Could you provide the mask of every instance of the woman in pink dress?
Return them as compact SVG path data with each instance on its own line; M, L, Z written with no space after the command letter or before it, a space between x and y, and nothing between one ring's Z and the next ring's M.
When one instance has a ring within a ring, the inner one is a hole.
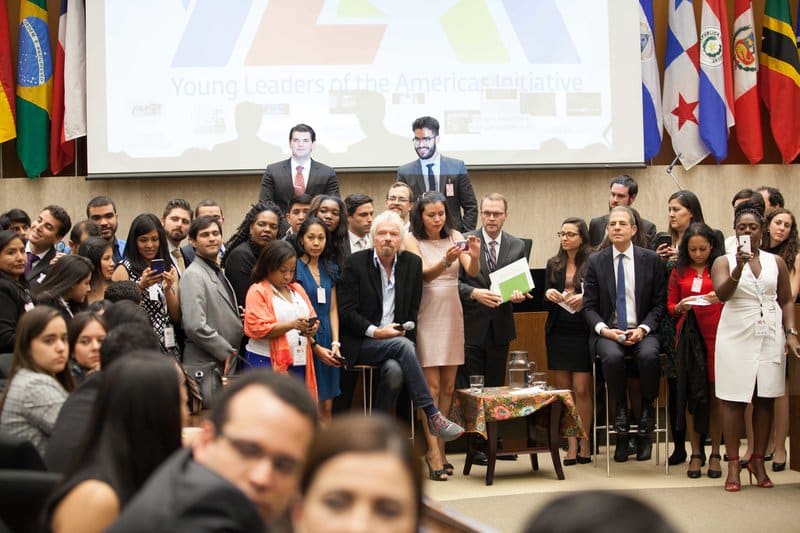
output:
M449 413L454 392L457 366L464 363L464 331L463 316L458 287L460 264L469 276L476 276L480 267L480 240L475 236L465 237L454 229L447 208L446 198L439 192L427 192L417 201L411 212L411 234L405 238L405 249L420 256L423 262L423 289L418 316L417 333L417 353L429 389L436 405L443 414ZM453 467L446 461L443 441L429 434L425 427L428 450L426 457L430 478L439 481L444 481L453 471Z

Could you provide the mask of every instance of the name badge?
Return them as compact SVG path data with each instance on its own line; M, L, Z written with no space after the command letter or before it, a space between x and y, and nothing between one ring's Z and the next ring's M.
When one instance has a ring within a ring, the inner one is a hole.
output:
M454 192L454 186L452 182L447 182L445 186L445 193L447 197L452 197L455 195Z
M293 347L293 366L302 366L306 365L306 356L307 358L306 348L305 344L300 344Z
M758 337L765 337L768 333L768 329L767 322L763 318L756 320L755 327L755 335Z
M326 302L326 291L324 287L318 287L316 293L317 303L321 304L325 304Z
M150 285L147 289L148 298L153 301L159 301L158 285L156 284L152 284L154 285Z
M167 348L174 348L176 345L175 333L174 328L170 325L164 327L163 336L164 346Z
M695 277L692 282L691 291L693 293L699 293L701 292L703 279L702 277Z

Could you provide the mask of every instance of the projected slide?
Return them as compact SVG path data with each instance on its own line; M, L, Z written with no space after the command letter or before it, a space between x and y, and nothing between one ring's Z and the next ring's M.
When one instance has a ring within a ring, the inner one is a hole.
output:
M318 134L313 157L339 168L386 169L413 159L411 123L417 116L430 115L440 119L441 151L465 160L469 166L630 164L642 162L641 94L638 9L635 0L136 0L108 0L88 3L89 139L89 174L185 172L260 172L266 164L288 156L288 130L300 121L312 125Z

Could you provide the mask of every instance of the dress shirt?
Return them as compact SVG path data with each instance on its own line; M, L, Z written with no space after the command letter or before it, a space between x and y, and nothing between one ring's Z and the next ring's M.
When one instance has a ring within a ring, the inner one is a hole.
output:
M49 249L44 252L40 254L33 252L30 242L26 242L25 247L26 257L28 252L32 253L36 257L31 264L31 269L49 252Z
M631 243L626 250L621 252L613 247L612 265L614 274L615 286L616 288L616 277L617 267L620 255L624 255L626 258L623 265L625 273L625 285L626 309L628 322L627 326L619 325L618 329L624 330L636 327L641 327L648 335L651 329L646 325L637 323L638 318L635 300L635 272L634 247ZM602 329L610 327L604 322L600 322L595 327L595 332L599 335ZM611 319L616 322L616 310Z
M308 187L309 174L311 163L311 158L307 159L305 162L301 162L292 157L290 163L291 177L292 183L294 183L294 179L297 173L297 167L302 165L302 173L304 184L304 189Z
M481 229L482 236L486 245L486 250L485 254L488 262L489 242L494 241L497 243L496 248L496 254L499 255L499 251L501 246L502 230L495 239L491 238L485 230L486 229L482 228Z
M362 238L358 236L352 232L348 230L348 234L350 245L351 252L354 252L372 248L373 247L371 239L371 235L368 233ZM363 239L363 245L357 245L358 242L362 240Z
M441 189L440 185L441 157L438 150L433 156L427 159L420 159L421 172L425 185L427 191L428 175L428 165L433 164L432 168L437 186L436 191L440 191Z
M387 275L386 271L379 259L377 253L373 250L373 262L380 273L382 285L382 309L383 309L381 321L379 325L381 327L389 324L394 321L394 315L395 305L394 301L395 295L395 268L397 260L396 254L392 263L391 273ZM375 325L369 325L365 333L367 337L374 338L374 333L377 328Z

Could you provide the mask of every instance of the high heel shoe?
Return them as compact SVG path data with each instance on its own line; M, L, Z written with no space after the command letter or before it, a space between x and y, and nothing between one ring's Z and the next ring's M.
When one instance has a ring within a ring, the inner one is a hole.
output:
M446 461L443 465L445 472L448 476L452 476L454 473L454 465Z
M687 469L687 477L692 479L696 479L700 478L702 474L701 470L702 464L696 470L692 469ZM690 454L690 467L693 460L697 459L698 460L702 459L702 454Z
M434 481L447 481L448 477L445 468L440 469L438 470L434 470L429 461L427 457L425 457L425 462L427 466L429 474L429 478Z
M728 492L737 492L741 490L741 483L739 479L739 475L741 471L741 468L738 456L728 457L728 464L729 476L732 468L737 468L737 481L726 481L724 485L724 490Z
M773 488L774 484L766 474L766 470L764 468L764 479L760 480L758 479L758 475L755 471L755 463L760 462L763 468L764 464L764 455L753 453L750 461L747 466L751 486L753 483L752 479L754 474L756 478L756 486L763 488Z
M786 466L786 462L779 462L775 461L774 463L773 461L772 468L771 466L773 472L780 472L785 470Z
M709 457L709 467L707 471L707 474L709 478L717 479L721 477L722 473L721 469L719 470L712 470L710 463L711 459L721 460L720 454L716 454L712 453Z

